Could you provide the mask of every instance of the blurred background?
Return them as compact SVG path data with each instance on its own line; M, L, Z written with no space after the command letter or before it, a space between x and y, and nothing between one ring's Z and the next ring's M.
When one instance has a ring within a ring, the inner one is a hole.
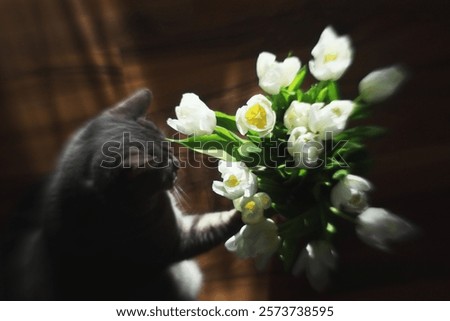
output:
M375 163L368 177L376 186L371 203L405 217L422 228L422 237L388 255L366 247L350 233L336 244L340 257L340 264L332 287L326 293L315 293L304 278L294 278L284 272L276 259L266 272L257 272L250 261L240 260L220 247L201 256L199 260L206 277L201 300L427 300L450 299L450 212L447 203L450 190L449 82L450 68L449 21L446 1L406 0L402 1L312 0L244 1L176 0L1 0L0 7L0 224L4 224L21 195L36 181L51 170L65 141L83 123L138 88L149 87L155 97L147 115L169 135L175 134L165 123L185 92L194 92L213 109L232 114L254 94L259 93L255 68L256 58L261 51L274 52L281 60L291 51L305 64L323 29L332 24L338 33L351 35L355 51L355 60L340 82L343 96L352 99L357 93L357 84L369 71L400 62L409 69L410 79L399 93L379 107L367 123L389 128L388 134L368 145ZM215 169L189 168L181 171L179 183L187 194L183 206L187 212L203 212L231 208L231 202L211 192L211 181L219 176Z

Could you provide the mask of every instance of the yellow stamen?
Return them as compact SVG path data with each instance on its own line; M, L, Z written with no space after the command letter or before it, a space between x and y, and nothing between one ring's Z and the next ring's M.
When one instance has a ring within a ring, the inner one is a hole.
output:
M266 194L260 194L260 199L262 202L264 207L269 206L271 202L271 201L270 197Z
M340 117L342 114L342 110L340 108L336 107L334 107L333 109L332 107L332 112L338 117Z
M238 179L235 175L231 175L224 183L226 186L230 187L234 187L238 185L240 184L238 183L240 183Z
M354 194L354 196L353 194L349 200L349 203L354 206L358 206L363 200L363 197L359 194Z
M254 201L250 201L246 203L244 207L247 210L251 211L255 208L256 204Z
M267 123L266 111L265 110L261 105L257 104L256 104L249 108L245 114L246 121L250 124L258 128L259 129L263 129L266 127Z
M329 53L325 55L324 60L325 63L335 61L337 58L337 54L335 53Z

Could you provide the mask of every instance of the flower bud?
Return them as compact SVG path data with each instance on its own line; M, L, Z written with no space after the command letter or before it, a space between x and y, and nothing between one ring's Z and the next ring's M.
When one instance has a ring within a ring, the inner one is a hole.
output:
M168 125L178 131L186 135L191 135L198 136L210 134L213 132L216 126L216 118L215 113L204 104L197 95L190 93L183 94L180 105L175 108L177 119L168 118L167 123Z
M336 184L331 191L331 202L334 207L346 211L354 213L360 213L368 207L367 198L367 192L371 190L372 186L370 182L361 177L354 175L349 174Z
M309 61L309 68L314 77L319 80L335 80L339 79L351 64L353 57L353 51L349 37L345 36L339 37L331 26L328 26L322 33L317 44L313 49L311 53L314 59Z
M412 224L382 208L376 208L370 207L358 216L356 230L358 236L362 241L371 246L384 251L389 251L390 249L389 245L394 242L398 242L409 238L416 234L416 229Z
M236 124L239 131L243 136L250 130L257 132L259 136L263 137L272 131L275 125L276 115L272 108L272 103L264 96L259 94L250 98L246 105L238 109L236 113Z
M273 95L278 94L281 88L290 85L294 79L301 66L300 60L296 57L288 57L282 62L276 62L276 56L267 52L263 52L258 56L256 68L259 81L259 86L266 92Z
M376 70L370 73L360 81L359 86L359 90L361 98L365 101L369 103L376 103L380 102L384 100L390 96L396 91L406 78L406 74L404 70L398 66L392 66L387 68Z

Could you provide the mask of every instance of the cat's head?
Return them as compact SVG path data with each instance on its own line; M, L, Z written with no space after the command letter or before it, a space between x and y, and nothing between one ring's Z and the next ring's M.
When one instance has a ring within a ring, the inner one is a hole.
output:
M89 123L76 137L70 155L73 162L86 167L84 173L98 189L118 193L126 193L130 195L137 195L141 194L150 195L172 188L176 177L178 163L171 150L169 143L158 127L145 116L152 99L151 91L143 89L138 91L102 114Z

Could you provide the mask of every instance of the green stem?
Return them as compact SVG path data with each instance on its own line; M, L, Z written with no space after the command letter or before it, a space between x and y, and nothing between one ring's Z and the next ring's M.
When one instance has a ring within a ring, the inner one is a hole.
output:
M299 88L303 82L307 72L307 67L305 66L302 68L301 68L299 72L291 84L289 85L288 90L290 92L291 92Z
M353 102L356 104L358 104L363 101L362 97L360 95L356 98L355 98Z
M354 224L358 223L356 219L345 214L341 212L331 212L334 214Z

